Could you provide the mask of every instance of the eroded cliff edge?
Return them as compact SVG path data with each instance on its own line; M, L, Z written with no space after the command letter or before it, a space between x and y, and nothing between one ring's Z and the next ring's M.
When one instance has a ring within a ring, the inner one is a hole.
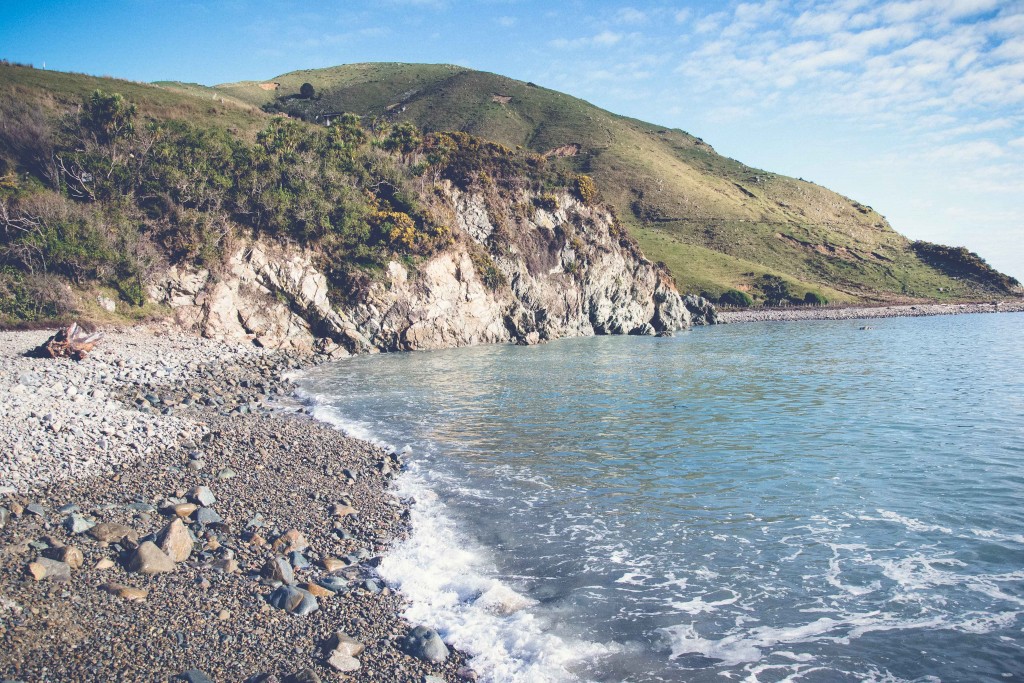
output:
M697 296L681 296L664 271L647 260L605 207L586 204L568 192L544 196L525 190L498 198L484 192L464 191L443 181L433 191L451 215L452 245L418 263L392 259L380 273L342 291L331 288L316 250L262 237L242 240L219 271L183 266L170 267L153 279L148 295L171 308L181 327L218 340L250 340L264 347L314 349L337 356L363 352L432 349L488 343L535 343L562 337L599 334L660 334L717 321L714 307Z

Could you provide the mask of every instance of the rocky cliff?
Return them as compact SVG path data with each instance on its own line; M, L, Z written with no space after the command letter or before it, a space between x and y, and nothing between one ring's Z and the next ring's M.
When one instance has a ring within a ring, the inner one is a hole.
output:
M434 188L451 217L452 246L416 263L393 260L364 286L346 292L332 290L318 251L257 237L246 241L230 256L221 272L174 266L158 276L150 287L150 297L172 308L180 325L214 339L249 339L265 347L314 348L335 355L364 352L428 349L506 342L529 344L561 337L598 334L659 334L716 321L714 308L698 297L681 297L663 271L645 259L605 207L586 205L571 194L543 195L521 190L511 199L482 191L466 193L445 182Z

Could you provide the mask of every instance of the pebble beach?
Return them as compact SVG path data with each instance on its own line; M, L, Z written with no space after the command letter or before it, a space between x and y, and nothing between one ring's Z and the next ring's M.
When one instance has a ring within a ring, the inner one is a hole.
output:
M718 323L724 324L751 322L811 320L852 320L878 318L914 317L979 313L1016 312L1024 311L1024 300L1015 300L985 303L947 304L916 304L877 306L819 307L810 306L786 308L756 308L718 311Z
M33 358L24 355L49 337L47 332L0 332L0 681L48 681L234 681L300 683L361 680L434 682L475 680L461 653L447 647L433 629L401 619L405 601L375 575L381 554L409 532L409 503L388 493L389 482L402 469L402 455L347 437L310 417L292 401L288 375L310 359L193 337L158 326L111 331L84 361Z

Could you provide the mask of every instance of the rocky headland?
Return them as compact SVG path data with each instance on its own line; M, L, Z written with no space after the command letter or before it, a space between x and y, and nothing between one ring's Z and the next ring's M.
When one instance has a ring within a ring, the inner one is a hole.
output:
M287 398L292 394L286 375L301 365L297 355L181 335L164 328L112 331L86 360L38 359L23 355L46 339L45 332L0 332L0 586L0 679L26 681L341 681L346 680L453 681L474 679L460 652L448 649L429 625L409 624L400 618L404 600L374 575L381 553L408 531L408 503L388 494L388 482L402 469L402 456L347 437L313 420Z
M666 273L643 256L636 244L625 236L612 213L602 206L590 206L567 192L547 197L524 191L508 199L461 191L450 183L440 183L435 190L448 207L457 239L447 248L413 267L396 259L389 262L377 278L352 284L347 297L334 295L314 249L264 238L240 240L219 273L195 266L173 266L155 276L148 289L149 298L168 308L180 328L224 341L252 341L264 348L284 348L307 352L313 349L337 357L366 352L435 349L490 343L533 344L563 337L599 334L655 335L715 322L715 307L696 295L682 296Z

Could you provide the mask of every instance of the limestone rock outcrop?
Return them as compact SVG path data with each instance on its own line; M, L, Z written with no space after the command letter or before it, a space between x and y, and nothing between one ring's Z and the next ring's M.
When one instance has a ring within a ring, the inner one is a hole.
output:
M606 208L586 205L567 193L542 199L525 190L512 200L463 191L444 183L439 190L451 206L453 245L411 267L394 260L361 294L331 301L328 279L315 251L262 238L247 241L230 256L220 273L171 266L150 286L150 297L172 308L178 324L212 338L248 340L265 347L315 350L337 356L365 352L443 348L502 342L533 343L562 337L598 334L660 334L716 321L714 306L697 296L681 297L663 271L646 260Z

